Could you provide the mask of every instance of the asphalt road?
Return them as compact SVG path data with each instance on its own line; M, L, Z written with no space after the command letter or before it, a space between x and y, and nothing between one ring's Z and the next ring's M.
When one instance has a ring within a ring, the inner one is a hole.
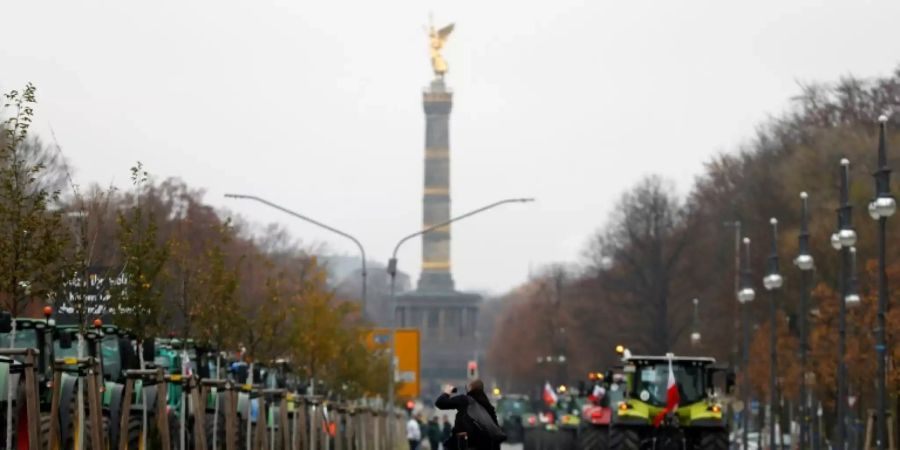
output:
M512 444L503 443L501 446L501 450L522 450L524 446L520 443Z

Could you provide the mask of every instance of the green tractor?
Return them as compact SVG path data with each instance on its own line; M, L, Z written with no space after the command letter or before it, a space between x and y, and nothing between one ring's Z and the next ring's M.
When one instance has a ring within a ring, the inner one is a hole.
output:
M531 402L528 396L515 394L503 395L497 399L497 405L496 409L499 422L507 436L507 443L515 444L524 442L525 429L527 426L529 416L536 422Z
M626 351L623 359L626 384L623 400L618 402L610 433L610 450L640 450L644 449L661 450L728 450L728 433L719 398L719 390L714 386L719 374L723 375L726 391L730 390L733 380L725 368L717 366L713 357L677 357L670 353L664 356L632 356ZM666 411L668 384L670 369L674 375L679 399L677 407L672 411Z
M576 392L571 392L566 385L560 385L554 390L555 401L549 402L542 394L542 400L532 402L535 407L533 413L522 414L523 437L523 450L575 450L577 434L581 421L579 412L584 402ZM553 389L548 383L544 389Z
M49 424L50 401L51 397L49 388L52 377L52 355L49 344L48 332L52 327L46 320L27 318L13 318L7 313L0 313L0 348L11 348L20 349L31 348L38 351L38 366L36 371L38 387L39 406L42 418L40 422ZM20 370L24 361L21 357L3 357L0 361L0 418L0 442L5 443L10 438L17 442L27 431L25 424L27 420L24 405L24 391L22 387L22 376ZM11 411L13 430L12 436L7 436L7 411ZM13 327L15 327L15 337L12 341ZM12 391L8 390L12 383Z
M0 348L32 348L39 351L36 370L42 434L47 436L50 420L54 360L70 361L78 356L77 341L78 327L73 325L58 325L51 319L52 309L45 308L45 319L27 318L13 318L6 314L0 319ZM111 422L108 417L117 417L115 410L110 414L110 408L120 404L121 389L116 390L112 380L121 376L122 362L117 353L110 350L112 336L106 336L96 327L86 332L85 355L102 359L105 384L103 391L104 426L108 427ZM65 369L60 381L60 410L59 417L61 440L64 447L74 445L81 427L76 422L75 412L77 391L77 377L73 366L72 370ZM17 383L18 375L10 376L5 368L0 376L0 403L5 403L0 412L3 417L3 434L5 429L7 380ZM17 424L26 416L18 405L13 417ZM16 397L22 397L21 389L14 389ZM12 398L14 404L21 404L21 398ZM15 340L12 339L12 328L15 327Z
M171 377L167 385L167 404L169 411L169 424L173 448L180 446L181 432L183 425L185 437L185 447L191 448L194 441L194 428L195 414L200 413L204 414L204 423L207 441L211 442L212 424L215 419L215 408L220 396L215 388L203 401L203 411L197 411L188 401L188 393L185 389L186 378L181 378L189 373L203 379L215 379L219 377L216 365L216 352L198 345L193 339L170 338L166 339L158 338L154 342L154 365L163 369L165 373Z

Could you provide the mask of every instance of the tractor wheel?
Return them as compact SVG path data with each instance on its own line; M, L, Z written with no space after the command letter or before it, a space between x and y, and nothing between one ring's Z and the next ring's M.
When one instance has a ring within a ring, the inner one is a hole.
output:
M609 450L639 450L641 442L639 433L636 430L625 427L611 427L609 434Z
M59 435L60 448L67 449L76 447L76 443L83 432L83 443L86 448L93 448L91 436L92 425L90 421L90 410L87 405L88 401L85 395L84 399L83 422L83 428L79 427L78 419L77 396L73 394L67 407L60 405L60 413L67 415L69 421L67 429L60 428L60 437ZM109 442L109 425L110 419L101 412L100 414L101 424L100 436L101 440L100 448L115 448L115 445ZM46 413L41 416L41 427L47 426L46 441L49 445L50 414ZM42 441L44 440L42 431Z
M727 450L729 445L728 440L728 433L724 430L716 430L705 432L701 435L700 450Z
M139 414L130 414L127 429L122 432L127 432L128 440L127 439L128 450L140 450L143 438L142 429L142 416Z
M588 426L583 427L578 435L577 445L576 446L577 450L607 450L609 447L609 427L605 426L588 425Z
M40 415L40 448L45 449L52 450L58 450L58 446L56 449L50 449L50 433L51 421L49 413L45 413Z
M572 429L561 429L556 432L555 447L556 450L575 450L576 438L576 430Z
M537 430L533 429L526 429L523 433L523 450L538 450L537 441Z
M100 435L101 441L100 448L115 448L109 444L107 441L109 440L109 419L101 414L101 428ZM85 423L84 432L85 436L84 441L86 449L94 448L93 443L91 438L92 434L92 425L90 421L89 411L86 410L85 415Z
M212 413L207 413L204 422L207 445L214 450L218 450L225 447L225 441L224 418L222 415L216 416ZM212 445L215 437L216 445Z
M214 450L218 450L226 448L226 440L227 438L225 426L225 419L224 415L221 411L218 419L218 423L216 431L217 437L217 447L213 448L213 421L215 417L213 413L207 413L205 424L207 445ZM236 427L234 448L241 449L245 446L246 428L246 424L237 416L235 421Z
M168 428L167 433L169 440L171 450L182 450L179 448L180 440L180 436L179 432L180 428L180 424L174 412L168 411ZM156 418L151 416L152 417L148 417L148 426L149 430L147 442L150 448L161 448L162 444L161 433L156 424ZM189 441L186 436L186 442L190 442ZM140 421L140 414L138 418Z

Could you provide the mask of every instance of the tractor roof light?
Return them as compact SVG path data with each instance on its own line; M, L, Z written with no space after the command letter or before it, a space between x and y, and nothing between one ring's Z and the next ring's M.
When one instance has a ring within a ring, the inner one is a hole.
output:
M615 347L615 352L620 355L624 354L625 348L624 346L620 344Z
M626 411L629 409L629 405L626 402L622 401L623 402L619 402L618 407L619 411L622 412Z

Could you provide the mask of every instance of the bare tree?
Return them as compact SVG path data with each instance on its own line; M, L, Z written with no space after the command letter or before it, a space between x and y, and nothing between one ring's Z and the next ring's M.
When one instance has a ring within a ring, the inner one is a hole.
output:
M605 229L596 235L588 252L591 268L603 288L611 292L610 300L617 303L620 319L631 325L625 329L637 331L628 337L644 351L659 353L671 350L681 327L670 322L674 288L678 281L676 272L688 243L688 212L673 192L673 186L658 176L650 176L640 181L634 188L624 194L613 212Z

